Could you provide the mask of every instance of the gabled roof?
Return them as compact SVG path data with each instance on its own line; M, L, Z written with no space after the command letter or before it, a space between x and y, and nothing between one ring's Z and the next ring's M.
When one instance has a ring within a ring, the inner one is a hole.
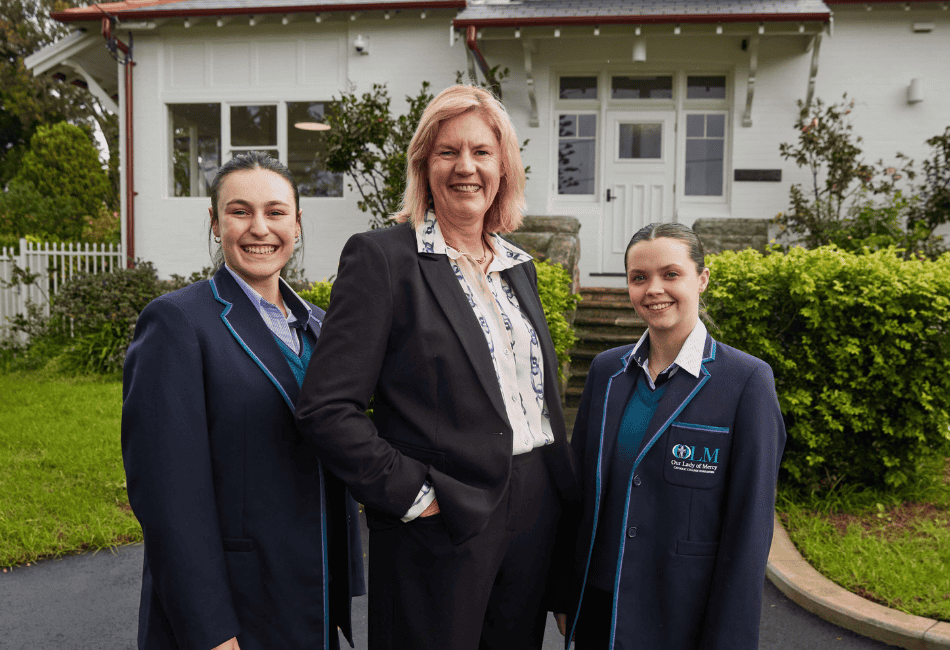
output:
M634 2L629 0L515 0L511 1L469 0L469 6L453 21L456 27L474 26L479 27L502 26L522 27L548 25L640 23L712 23L790 21L813 21L828 22L831 10L820 0L643 0Z
M103 3L85 7L70 8L60 12L51 13L51 17L61 22L100 21L106 13L122 20L156 19L184 16L212 16L332 12L417 10L446 8L459 9L466 7L466 0L125 0L120 2Z

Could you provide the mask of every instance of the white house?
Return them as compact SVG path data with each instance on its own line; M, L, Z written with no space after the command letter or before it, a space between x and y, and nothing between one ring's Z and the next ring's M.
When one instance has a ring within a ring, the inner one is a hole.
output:
M480 76L496 65L511 71L501 90L520 137L530 139L523 160L531 169L527 192L529 214L577 216L581 223L581 283L586 286L622 285L622 251L631 234L648 221L675 220L691 225L699 218L769 218L787 207L789 183L805 181L803 172L779 156L779 144L795 140L796 100L817 97L836 102L845 92L857 102L853 117L869 160L888 159L898 150L918 159L926 155L925 138L941 133L950 121L950 10L944 1L856 2L849 0L645 0L128 0L57 12L52 16L78 30L27 59L35 74L59 74L78 79L122 116L123 238L135 257L152 261L163 275L187 274L207 265L207 185L217 166L235 152L251 148L271 150L291 166L302 187L306 275L312 280L332 275L345 238L367 227L368 217L356 208L357 192L314 160L316 133L295 128L296 122L320 120L325 103L352 86L359 92L385 82L400 111L404 95L415 95L425 80L437 91L453 83L460 69Z

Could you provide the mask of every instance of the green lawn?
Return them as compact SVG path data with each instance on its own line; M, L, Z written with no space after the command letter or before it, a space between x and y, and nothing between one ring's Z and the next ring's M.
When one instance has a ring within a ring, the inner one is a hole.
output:
M804 496L780 489L777 509L792 540L807 561L826 577L845 588L866 598L908 613L950 622L950 467L940 464L924 469L917 484L895 492L841 488L824 497ZM928 475L938 477L933 483L926 481Z
M82 378L62 378L40 373L0 374L0 545L0 567L33 561L38 558L141 540L141 530L128 506L120 445L121 382Z

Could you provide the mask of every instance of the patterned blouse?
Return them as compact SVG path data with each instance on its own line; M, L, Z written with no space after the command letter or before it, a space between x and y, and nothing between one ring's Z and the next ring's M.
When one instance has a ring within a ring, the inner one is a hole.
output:
M513 455L526 453L537 447L553 443L554 437L544 399L543 357L537 333L530 321L522 311L516 296L500 272L531 260L531 256L494 234L489 237L494 256L486 274L470 256L447 246L434 213L430 211L416 230L418 253L446 254L456 276L482 329L504 400L508 419L513 431ZM423 511L434 498L434 490L427 483L403 520L409 521Z

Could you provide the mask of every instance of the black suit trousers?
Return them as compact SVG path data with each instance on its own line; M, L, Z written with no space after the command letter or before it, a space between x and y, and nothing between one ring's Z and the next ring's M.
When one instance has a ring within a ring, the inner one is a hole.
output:
M407 523L370 530L369 646L371 650L532 650L541 648L547 611L542 602L553 553L553 543L561 508L557 491L540 449L513 457L511 477L505 494L482 531L459 545L453 544L440 514L414 520Z

